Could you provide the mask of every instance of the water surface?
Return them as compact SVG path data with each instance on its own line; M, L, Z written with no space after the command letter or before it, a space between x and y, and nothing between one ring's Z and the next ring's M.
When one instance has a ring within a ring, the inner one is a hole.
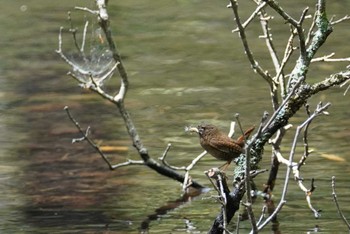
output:
M86 1L28 1L4 1L0 3L1 15L0 95L1 99L0 134L1 222L1 233L136 233L143 228L148 228L151 233L206 233L219 210L219 204L210 198L214 191L191 197L183 196L180 185L142 166L133 166L110 172L100 157L85 143L71 145L71 139L79 136L74 126L68 119L62 107L68 105L83 127L91 126L92 137L100 144L117 148L108 155L114 163L122 162L127 158L138 159L115 107L99 97L79 87L66 74L69 68L56 54L58 30L61 25L69 28L66 12L76 5L82 6ZM226 8L226 2L198 1L159 1L117 2L110 1L110 14L114 33L130 78L130 88L126 103L144 144L154 158L159 157L169 142L173 144L168 161L177 166L186 165L201 152L197 137L184 133L184 126L204 122L211 122L218 125L223 129L227 128L235 113L239 112L244 126L257 125L263 112L271 110L268 91L263 80L252 72L246 60L237 35L230 33L234 26L231 11ZM315 177L317 189L312 198L315 206L323 210L321 219L315 220L306 205L303 193L291 182L288 201L280 215L281 229L285 233L314 231L316 227L324 233L341 232L347 230L339 219L331 197L330 177L336 175L339 198L346 216L350 217L349 202L349 179L350 168L347 157L350 147L348 96L342 96L343 89L336 87L311 99L311 107L320 101L331 101L330 116L316 119L310 130L310 146L315 150L306 164L302 175L307 185ZM328 47L319 53L337 52L338 56L349 56L350 50L342 45L350 35L347 23L335 26L335 31L327 43ZM319 63L310 68L310 81L317 81L347 65ZM203 185L211 186L202 172L218 164L209 155L192 171L192 176ZM269 64L263 41L254 38L252 45L256 55L262 64ZM329 13L339 18L346 14L347 4L342 1L335 1L330 4ZM300 14L304 2L300 0L300 7L294 7L294 3L283 3L296 16ZM78 27L83 24L84 17L93 20L89 15L80 12L73 15ZM276 35L276 42L282 54L286 37ZM287 154L293 135L292 131L288 136L282 150ZM275 196L277 201L284 174L280 173ZM261 168L269 167L269 152L267 148ZM108 88L118 87L119 80L114 77L109 81ZM297 125L306 117L303 112L291 121ZM248 32L252 36L258 36L259 25ZM262 188L266 178L262 176L255 181ZM286 27L275 28L274 33L289 31ZM247 231L249 223L242 223L243 232ZM86 6L93 7L92 1ZM230 227L234 231L234 221ZM258 199L257 204L263 203Z

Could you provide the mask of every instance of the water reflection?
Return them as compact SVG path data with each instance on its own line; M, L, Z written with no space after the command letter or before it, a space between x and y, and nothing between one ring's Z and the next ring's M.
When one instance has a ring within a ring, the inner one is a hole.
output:
M162 217L162 216L186 203L193 200L193 198L197 197L203 192L205 192L205 190L193 189L189 192L185 193L179 198L174 201L170 201L165 205L160 207L155 210L155 213L148 215L147 219L143 220L141 224L140 229L141 233L148 233L149 229L150 222L154 221ZM190 231L196 228L193 225L190 221L191 220L186 220L186 226L189 231Z
M138 159L114 107L94 95L76 87L76 83L64 76L68 69L53 51L57 48L57 36L59 27L65 23L66 13L73 5L87 1L60 1L59 7L55 1L38 0L31 4L24 1L1 1L1 29L3 36L0 69L1 94L0 135L0 173L1 185L0 204L1 210L0 229L2 233L97 233L134 233L142 229L160 233L207 232L219 209L219 205L209 198L212 193L202 194L195 199L181 194L181 187L175 182L162 178L147 168L141 167L131 167L111 172L97 154L86 144L71 144L71 139L78 136L75 129L65 116L63 107L68 104L75 113L83 127L91 126L93 137L104 146L122 146L126 150L110 153L109 157L115 162L122 162L127 158ZM155 158L161 154L169 141L174 144L169 160L173 165L185 165L201 151L196 138L190 137L183 132L183 126L203 121L215 123L224 129L235 113L240 112L246 125L258 122L269 103L267 90L254 88L255 84L264 88L264 83L256 78L247 65L241 47L233 45L230 22L231 14L222 6L213 5L210 1L202 3L200 11L196 2L186 1L163 1L155 3L144 1L135 6L128 1L112 3L112 17L119 24L114 28L131 78L131 89L126 103L130 109L144 143ZM287 203L280 216L280 229L287 233L320 230L327 233L340 232L344 230L330 197L330 175L337 176L339 197L346 215L350 217L348 176L350 169L346 156L349 152L348 99L339 94L339 90L335 89L311 100L311 106L321 100L330 100L334 105L330 108L331 118L316 119L310 131L310 142L315 151L303 172L304 179L315 178L317 189L313 196L313 203L324 211L322 218L316 221L310 214L303 195L292 182ZM206 156L191 175L204 184L208 184L203 172L216 163ZM345 160L341 161L326 159L321 155L337 155ZM261 167L268 168L270 155L266 151L266 157ZM315 76L331 67L319 66ZM293 120L296 125L305 116L298 116ZM257 178L257 184L263 186L265 178ZM242 223L242 231L248 230L250 224ZM338 43L341 48L333 48L345 52L349 49ZM111 80L111 86L120 84L117 80ZM20 11L22 4L26 4L26 11ZM284 179L280 177L276 184L281 185ZM347 36L348 30L337 29ZM289 146L287 142L283 151L287 153ZM293 220L302 220L297 225ZM287 140L294 136L291 132ZM277 201L280 195L275 193Z

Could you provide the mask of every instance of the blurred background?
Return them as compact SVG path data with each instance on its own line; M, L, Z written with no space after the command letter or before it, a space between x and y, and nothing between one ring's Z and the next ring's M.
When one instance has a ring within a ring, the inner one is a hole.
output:
M94 16L82 11L74 11L74 6L94 7L94 1L70 1L18 0L0 2L0 46L0 181L0 233L136 233L146 228L151 233L207 233L221 206L209 197L216 191L210 191L191 198L182 195L180 183L161 176L144 166L129 166L111 172L97 153L86 143L71 144L73 138L80 137L73 124L69 121L63 108L68 106L83 128L91 126L91 136L106 149L111 162L118 163L130 159L138 160L139 156L133 147L116 107L80 86L65 73L71 68L57 55L59 27L63 26L68 30L67 12L71 11L73 21L80 34L86 19L90 21L95 36L99 30ZM235 114L239 113L244 128L259 124L263 111L272 111L269 91L265 82L251 70L237 34L230 33L235 26L231 9L226 9L227 1L170 0L109 1L109 13L114 36L130 78L130 88L125 102L143 142L152 157L159 158L169 142L173 145L168 156L169 163L178 166L188 165L202 150L197 136L185 133L184 127L201 123L213 123L226 132ZM343 96L345 88L335 87L310 99L311 110L320 101L331 102L330 115L317 118L310 127L309 142L313 152L301 172L307 186L314 177L317 188L312 197L313 206L323 210L321 219L316 220L308 208L303 194L291 180L286 204L279 216L281 232L315 232L332 233L346 231L345 226L339 218L331 196L331 177L336 175L338 197L346 216L350 218L349 154L350 150L349 95ZM350 57L350 47L346 46L350 36L349 20L334 27L334 31L318 54L319 57L335 51L335 57ZM260 23L255 19L247 32L254 55L262 66L274 74L264 40L257 38L261 34ZM345 69L347 63L316 63L311 65L308 79L310 83L319 81L333 73ZM270 25L278 55L282 58L290 27L276 16ZM203 172L222 163L207 155L191 172L192 178L206 186L211 186ZM297 19L308 3L312 15L316 1L280 1L284 9ZM350 2L337 0L328 3L328 17L340 18L349 13ZM63 34L64 41L63 48L73 58L73 40L66 30ZM241 18L246 19L254 7L249 1L240 1ZM116 75L107 81L106 87L113 95L118 90L120 78ZM288 155L295 127L286 136L282 151ZM278 202L285 170L282 166L274 196ZM305 111L301 110L291 121L296 126L306 118ZM267 145L261 168L269 168L270 151ZM262 189L268 173L257 178L256 183ZM297 57L297 52L285 72L290 72ZM243 232L249 231L249 222L240 224ZM258 215L264 200L259 198L256 205ZM300 157L303 145L299 143L296 158ZM230 230L234 230L235 221L231 221ZM270 233L270 226L263 232Z

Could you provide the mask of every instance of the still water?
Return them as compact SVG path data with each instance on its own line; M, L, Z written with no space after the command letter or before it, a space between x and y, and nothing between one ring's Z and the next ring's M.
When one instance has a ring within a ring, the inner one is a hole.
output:
M79 135L62 108L67 104L84 129L91 125L91 135L100 145L109 146L109 158L116 163L138 158L115 107L94 94L82 89L65 74L69 68L55 52L59 27L63 25L68 27L67 14L75 5L93 7L93 1L67 1L19 0L15 1L0 1L1 32L0 77L0 143L0 208L0 233L137 233L142 229L149 229L149 233L206 233L219 210L219 204L210 198L214 191L190 196L184 196L178 183L162 177L142 166L132 166L110 171L98 155L85 143L71 144L71 140ZM257 125L263 112L271 110L268 91L263 81L251 71L245 58L237 35L231 33L233 27L231 10L226 9L226 1L145 1L110 1L110 15L115 36L129 74L131 84L126 103L144 144L154 158L159 158L169 141L173 145L168 159L171 164L179 166L186 165L201 152L197 137L184 133L184 126L208 121L218 125L223 129L227 128L235 113L239 112L244 126ZM292 181L286 205L280 215L282 233L300 233L320 231L324 233L347 232L344 225L339 219L331 196L330 177L336 175L338 196L346 216L350 218L349 154L350 150L349 97L341 95L344 90L337 87L313 98L310 102L312 106L321 101L331 101L330 116L316 119L310 130L310 147L315 150L301 174L307 184L315 177L317 189L312 198L314 206L323 210L321 219L315 220L306 205L303 194ZM350 48L342 46L350 37L348 21L337 26L322 53L336 52L338 57L350 56ZM310 72L310 79L315 82L344 67L348 64L321 64L314 64ZM203 159L190 175L205 186L211 186L202 172L218 164L208 156ZM348 13L349 3L342 1L331 1L328 13L339 18ZM268 61L263 41L255 39L253 48L258 59L267 65ZM300 1L296 8L294 3L281 3L296 16L300 14L305 1ZM282 54L286 37L276 35L276 43ZM278 201L284 173L280 173L275 196ZM261 168L269 168L269 152L267 148ZM119 79L111 78L108 88L113 92L113 86L118 87ZM76 20L81 25L87 14L77 12ZM249 32L252 37L259 35L259 24ZM297 125L305 117L302 113L291 121ZM276 34L289 30L283 27L272 29ZM256 181L262 189L266 174ZM242 232L248 231L249 223L242 223ZM282 150L287 153L291 143L287 141ZM286 140L293 138L292 131ZM234 221L229 228L234 231ZM243 11L243 17L250 15ZM263 202L258 199L257 206Z

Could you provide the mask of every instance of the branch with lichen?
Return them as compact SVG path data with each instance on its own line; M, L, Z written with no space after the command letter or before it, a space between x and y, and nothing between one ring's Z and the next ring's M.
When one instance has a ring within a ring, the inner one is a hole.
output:
M304 35L303 23L310 18L308 15L309 8L307 7L302 11L299 19L295 19L284 10L276 0L270 0L254 1L258 4L248 19L244 21L240 19L237 0L230 0L229 8L232 8L234 18L237 28L232 32L238 32L246 55L253 71L259 74L269 85L274 112L271 116L264 124L260 131L248 142L248 148L251 159L249 164L243 157L237 158L237 166L234 170L234 175L236 179L240 179L244 178L244 172L248 164L253 169L257 168L262 158L265 144L268 142L272 143L273 149L273 155L270 175L265 192L267 193L273 189L279 166L281 162L292 167L289 160L283 160L280 150L280 145L287 129L291 126L287 122L305 105L310 97L318 93L337 85L344 85L350 81L349 70L338 72L316 83L307 83L307 73L311 62L322 61L332 61L332 55L320 58L314 58L316 53L324 43L331 32L335 21L328 20L326 14L325 0L318 0L315 13L308 33ZM257 62L249 45L249 41L245 33L253 19L260 15L260 20L265 41L275 69L275 76L270 76L269 72L264 70ZM283 59L280 61L277 56L278 52L274 47L268 24L271 17L265 13L268 7L272 9L283 19L289 24L290 30L290 36L287 43ZM309 190L305 187L299 175L302 164L307 158L308 152L306 147L305 149L304 156L298 165L297 170L293 170L294 175L301 190L305 192L307 201L310 208L317 218L319 213L311 204L311 194L315 188L313 180ZM292 53L299 48L299 57L296 61L295 65L290 74L284 76L284 69L289 62ZM285 201L281 201L276 210L281 209ZM347 61L349 58L341 58L333 61ZM280 88L280 104L276 90ZM279 211L275 211L271 216L271 221ZM298 41L298 46L293 45L296 38ZM349 19L344 17L338 23ZM285 80L288 76L288 84L285 85ZM274 139L271 138L275 135Z

